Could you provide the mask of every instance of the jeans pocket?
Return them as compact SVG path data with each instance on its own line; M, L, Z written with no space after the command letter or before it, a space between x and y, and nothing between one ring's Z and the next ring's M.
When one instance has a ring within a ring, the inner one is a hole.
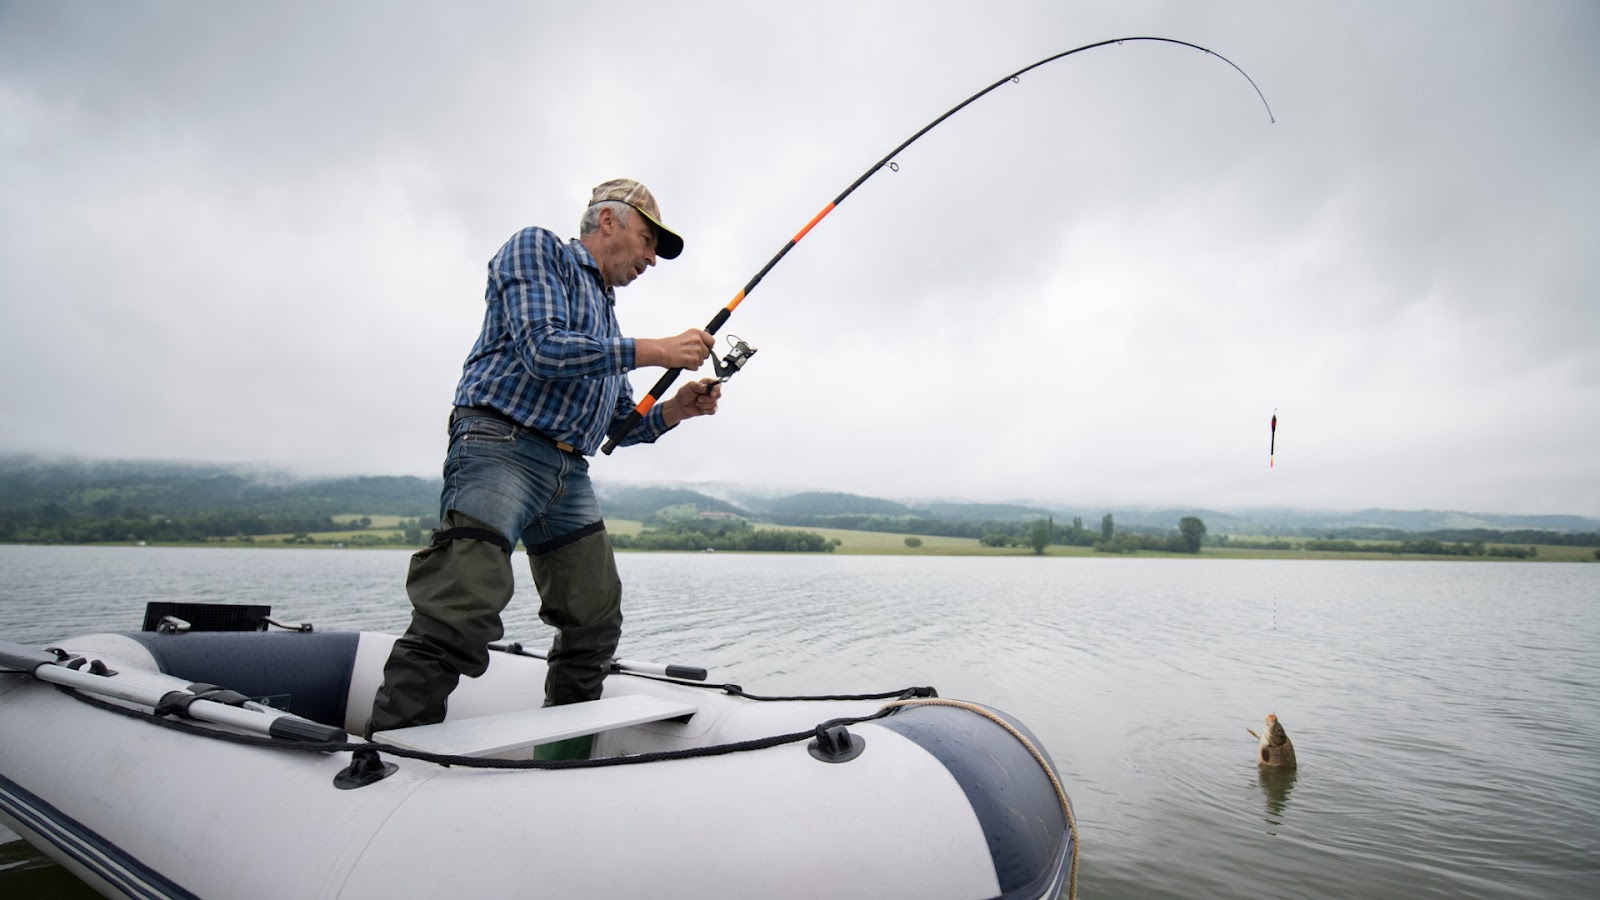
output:
M486 416L474 416L459 420L456 427L459 440L466 441L501 443L511 443L515 438L516 428L510 423Z

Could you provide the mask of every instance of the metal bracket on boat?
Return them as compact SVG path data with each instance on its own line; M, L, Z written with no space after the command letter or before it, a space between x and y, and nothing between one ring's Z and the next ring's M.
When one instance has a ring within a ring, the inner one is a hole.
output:
M817 725L816 736L807 746L808 752L815 758L823 762L840 763L852 760L859 756L864 749L864 738L858 735L853 735L843 724L830 726L827 722Z
M192 627L191 623L175 616L168 615L161 618L156 626L156 632L162 634L184 634L189 632Z
M366 748L355 750L352 755L351 763L334 777L333 783L336 788L346 790L362 787L382 780L397 771L398 765L383 761L375 749Z
M281 622L269 616L263 616L259 630L264 631L268 630L268 625L291 631L303 633L310 633L314 632L314 628L313 624L304 622L297 625L293 625Z
M153 629L159 634L187 634L194 628L191 622L173 615L165 615L160 618ZM273 618L269 615L261 615L255 624L255 631L267 631L271 626L294 632L305 633L314 632L314 624L304 622L296 624L285 623ZM215 629L219 630L238 630L236 629ZM225 608L220 604L215 606Z
M117 671L110 668L100 659L91 660L81 655L72 654L60 647L49 647L42 651L36 651L21 645L0 641L0 665L12 671L27 673L39 678L38 671L42 666L54 666L94 676L109 677L117 675Z
M76 671L84 670L86 665L89 674L105 676L116 675L115 671L110 669L100 660L91 660L81 655L71 653L59 647L47 647L46 652L55 656L52 664Z
M206 700L231 706L241 707L250 702L250 698L239 692L208 683L193 683L188 686L187 690L194 695L193 699Z

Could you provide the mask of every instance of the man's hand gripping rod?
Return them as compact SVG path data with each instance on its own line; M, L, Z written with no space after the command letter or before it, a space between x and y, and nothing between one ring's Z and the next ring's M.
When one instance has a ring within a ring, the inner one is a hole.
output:
M623 438L632 430L653 405L656 397L663 395L682 371L681 367L667 371L652 389L645 399L610 436L601 451L609 455ZM719 361L716 357L712 356L712 364L717 377L712 383L719 384L726 382L745 365L758 350L736 336L730 335L727 339L732 346L726 357ZM730 310L724 308L705 330L714 334L716 328L725 322Z

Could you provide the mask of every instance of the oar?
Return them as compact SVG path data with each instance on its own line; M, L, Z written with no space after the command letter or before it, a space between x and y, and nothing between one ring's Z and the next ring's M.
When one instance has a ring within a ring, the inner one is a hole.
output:
M191 691L143 686L117 676L98 663L91 665L87 671L65 667L54 654L0 639L0 665L29 675L37 680L174 712L188 718L236 727L245 731L281 739L319 743L345 742L349 737L344 730L324 725L278 710L252 703L246 708L206 699Z
M650 675L697 681L705 681L708 677L707 670L703 668L670 664L660 664L613 659L610 664L613 671ZM546 660L548 656L526 649L519 641L507 644L491 643L487 646L491 650Z

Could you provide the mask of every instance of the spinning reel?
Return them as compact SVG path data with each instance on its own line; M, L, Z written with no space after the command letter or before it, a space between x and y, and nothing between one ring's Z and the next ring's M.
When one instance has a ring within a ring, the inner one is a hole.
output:
M721 361L712 356L713 369L718 376L713 383L718 384L728 381L735 373L742 369L749 359L758 351L736 336L729 334L728 339L731 346L729 353Z

